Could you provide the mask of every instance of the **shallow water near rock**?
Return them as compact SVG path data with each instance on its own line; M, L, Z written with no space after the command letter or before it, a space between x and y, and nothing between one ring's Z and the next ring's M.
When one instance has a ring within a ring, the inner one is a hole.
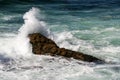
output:
M120 80L119 73L120 75L120 54L119 56L120 50L120 39L119 35L120 27L120 12L119 3L115 0L108 1L104 0L96 0L97 2L83 2L68 0L66 0L70 2L59 1L53 2L55 3L49 2L49 3L44 1L43 3L39 2L37 3L30 2L10 1L7 2L3 0L0 3L1 8L0 9L0 79L3 80L22 80L20 79L29 80L84 80ZM111 64L101 64L89 63L72 59L66 59L62 57L41 56L33 55L32 53L31 46L27 37L27 35L35 32L39 32L55 41L58 46L70 49L94 56L103 60Z

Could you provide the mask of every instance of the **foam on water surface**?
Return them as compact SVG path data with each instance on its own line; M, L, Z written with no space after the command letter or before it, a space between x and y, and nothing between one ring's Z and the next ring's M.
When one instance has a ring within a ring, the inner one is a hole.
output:
M98 47L95 46L98 44L93 41L95 40L86 40L82 39L83 34L89 34L91 33L96 34L100 34L104 32L111 31L116 31L116 28L109 28L102 30L97 29L83 30L76 30L68 31L70 30L65 30L61 32L53 32L52 35L49 29L51 28L41 19L41 11L37 8L32 7L34 8L31 9L23 15L24 23L20 28L18 31L18 34L14 33L1 33L0 36L0 79L3 80L10 80L8 79L15 80L22 80L20 79L29 80L78 80L89 80L87 79L96 80L119 80L120 69L118 68L120 67L119 62L120 62L119 57L119 47L117 47L109 43L108 44L106 39L102 40L102 41L106 40L105 45L101 47L100 47L103 43ZM79 61L72 59L64 59L63 57L59 57L43 56L33 55L32 52L31 46L29 43L28 34L36 33L37 32L38 32L44 35L49 38L51 38L61 47L63 47L77 51L81 51L87 54L89 54L108 61L109 62L116 62L119 64L110 64L112 65L107 64L97 65L93 63L90 63ZM81 35L76 37L76 33L80 34ZM117 31L119 30L118 28Z

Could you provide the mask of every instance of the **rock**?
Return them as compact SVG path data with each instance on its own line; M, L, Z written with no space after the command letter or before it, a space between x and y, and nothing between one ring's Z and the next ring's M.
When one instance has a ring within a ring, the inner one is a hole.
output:
M81 60L89 62L99 62L97 61L102 62L103 62L103 61L95 57L85 54L83 54L83 53L70 50L63 48L59 48L56 44L55 42L50 39L47 38L39 33L32 33L34 34L29 34L30 42L32 45L32 50L34 54L43 55L59 56L67 57L68 58L73 58L79 60Z
M30 41L30 42L32 45L32 50L34 54L41 54L48 55L46 54L52 55L57 52L59 48L55 43L55 42L38 33L33 33L35 34L31 34L29 35Z

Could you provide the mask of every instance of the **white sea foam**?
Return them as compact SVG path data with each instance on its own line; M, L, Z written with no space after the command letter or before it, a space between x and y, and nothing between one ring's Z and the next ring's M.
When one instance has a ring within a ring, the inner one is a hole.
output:
M17 39L16 44L17 47L14 49L18 49L15 51L20 52L18 53L26 56L27 55L31 55L32 53L32 49L30 44L29 41L28 35L34 33L40 33L45 36L50 38L51 34L50 36L50 31L49 30L46 26L46 24L43 20L42 22L40 16L39 18L40 14L40 10L38 8L34 8L33 6L33 8L29 10L29 11L25 13L23 17L24 21L24 23L20 29L19 28L19 32L16 41Z
M28 36L28 34L36 33L40 33L47 37L49 37L49 31L47 27L46 28L46 24L43 20L42 22L39 16L40 16L40 10L38 8L34 8L33 6L33 8L29 10L29 11L24 14L23 18L25 23L23 25L19 30L19 35L26 36Z
M96 80L108 80L116 78L120 79L119 74L119 69L120 65L107 65L97 66L94 64L91 65L91 64L80 61L74 60L75 59L70 59L68 60L61 57L42 56L32 55L31 46L29 43L28 33L29 34L39 32L47 37L51 38L52 34L51 36L49 29L47 27L45 22L41 21L40 10L36 8L32 8L27 12L25 14L23 18L24 18L25 22L21 28L19 30L18 35L14 34L5 34L1 33L0 36L0 79L5 80L11 79L12 80L22 80L20 79L29 80L33 80L31 79L38 80L89 80L87 79ZM108 59L110 59L113 61L114 61L113 56L118 56L119 58L119 46L118 48L114 46L109 46L109 45L104 47L96 48L95 45L84 40L81 40L77 38L69 31L63 31L65 32L56 33L54 39L57 44L61 47L63 47L74 50L79 51L79 49L86 53L90 54L95 53L97 56L102 55L99 57L105 58L109 61ZM99 31L95 31L94 33L96 33L100 34ZM88 33L92 33L89 31L88 29ZM107 56L109 57L107 58L103 56ZM108 56L110 53L111 56ZM117 53L116 54L116 55L113 54ZM76 31L79 32L81 31ZM22 54L22 58L21 56Z
M77 51L80 46L77 42L79 41L76 41L76 40L71 33L72 32L61 32L63 33L59 33L55 34L55 35L54 39L57 44L61 47L63 47L69 49L76 50Z

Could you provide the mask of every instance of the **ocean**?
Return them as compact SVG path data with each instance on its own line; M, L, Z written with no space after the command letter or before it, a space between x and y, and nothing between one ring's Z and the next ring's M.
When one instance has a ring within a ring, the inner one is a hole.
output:
M29 80L120 80L120 42L120 0L109 0L111 1L105 0L0 0L0 80L22 80L20 79ZM32 52L32 47L27 36L27 35L33 33L40 33L49 38L55 41L58 46L77 51L83 52L85 54L91 55L108 62L104 64L97 64L92 62L90 63L76 60L71 58L70 60L66 59L62 57L56 57L40 55L34 55Z

